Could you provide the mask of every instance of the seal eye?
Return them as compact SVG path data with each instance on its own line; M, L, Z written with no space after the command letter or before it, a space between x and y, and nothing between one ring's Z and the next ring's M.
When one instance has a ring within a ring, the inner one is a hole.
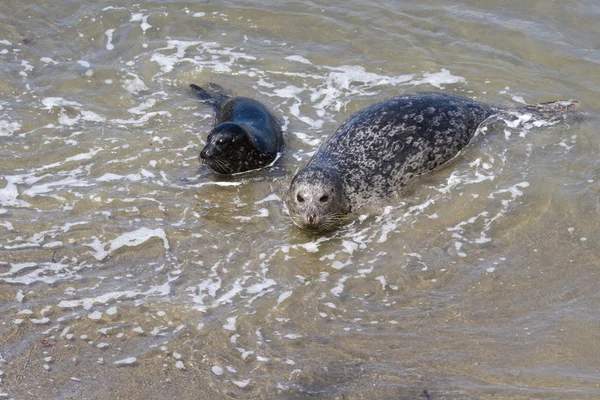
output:
M304 199L299 193L296 197L296 198L299 203L303 203L304 201Z
M216 147L221 150L223 150L229 147L229 142L224 139L219 139L216 144Z
M326 196L322 196L320 199L320 202L324 203L328 201L328 199L329 199L327 195L324 195Z

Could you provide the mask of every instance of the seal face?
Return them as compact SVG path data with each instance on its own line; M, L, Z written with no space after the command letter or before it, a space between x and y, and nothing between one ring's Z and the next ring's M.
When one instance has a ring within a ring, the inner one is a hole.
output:
M225 94L224 89L214 84L210 85L211 93L193 84L190 86L195 94L201 99L213 105L216 112L214 127L207 137L207 142L200 154L201 161L216 172L222 174L233 174L266 167L274 161L283 144L281 124L263 104L253 99L242 97L231 97Z
M350 211L350 206L343 187L343 182L339 177L337 172L329 169L325 166L312 166L304 169L293 178L288 196L292 201L287 202L288 207L292 221L298 226L313 230L328 230L338 225Z
M414 177L430 171L453 158L471 139L480 123L496 112L494 108L460 96L436 92L420 92L396 97L370 106L352 115L334 132L326 138L307 165L296 174L291 183L286 200L292 221L299 227L309 229L329 229L342 221L344 216L363 204L392 195Z

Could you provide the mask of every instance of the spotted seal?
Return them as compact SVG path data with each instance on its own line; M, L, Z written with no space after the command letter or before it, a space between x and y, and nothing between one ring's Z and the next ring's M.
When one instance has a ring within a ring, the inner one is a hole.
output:
M428 172L450 160L468 143L482 122L503 109L460 96L439 92L417 92L396 97L370 106L353 114L323 142L306 166L295 175L286 196L286 204L293 223L302 228L320 230L325 230L335 227L352 211L363 204L392 195L412 178ZM561 112L561 101L522 108L529 112L552 113Z
M272 163L276 158L283 144L281 124L263 104L256 100L244 97L230 97L223 88L215 84L209 84L209 92L196 85L191 84L190 86L194 94L202 100L213 105L216 112L214 127L208 135L206 144L200 153L199 157L203 163L219 174L233 174L262 168Z

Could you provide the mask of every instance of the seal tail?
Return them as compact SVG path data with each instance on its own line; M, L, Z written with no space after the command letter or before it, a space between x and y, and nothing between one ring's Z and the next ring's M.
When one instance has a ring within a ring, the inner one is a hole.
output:
M207 102L215 106L224 98L230 97L230 92L225 89L219 85L212 83L208 83L208 91L199 86L194 84L189 85L192 90L192 93L196 95L200 100Z
M532 113L544 119L550 119L559 117L574 116L581 115L581 112L575 110L579 107L579 101L571 99L569 100L562 100L543 103L514 108L512 111Z

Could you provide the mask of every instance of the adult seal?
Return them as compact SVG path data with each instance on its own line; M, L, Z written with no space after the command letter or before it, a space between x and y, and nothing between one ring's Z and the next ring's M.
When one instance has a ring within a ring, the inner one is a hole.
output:
M191 83L190 87L194 94L202 100L211 104L216 112L214 127L209 134L205 146L200 153L199 157L203 163L219 174L233 174L263 168L274 162L283 144L283 139L281 125L268 108L258 101L250 98L229 96L223 88L215 84L209 84L209 91Z
M348 214L363 204L393 195L412 178L431 171L456 156L459 151L467 145L481 123L502 109L459 96L438 92L418 92L397 97L372 105L352 115L332 134L326 138L307 165L294 176L286 197L286 204L293 223L302 228L327 231L342 222ZM568 109L568 102L556 102L521 108L545 116Z

